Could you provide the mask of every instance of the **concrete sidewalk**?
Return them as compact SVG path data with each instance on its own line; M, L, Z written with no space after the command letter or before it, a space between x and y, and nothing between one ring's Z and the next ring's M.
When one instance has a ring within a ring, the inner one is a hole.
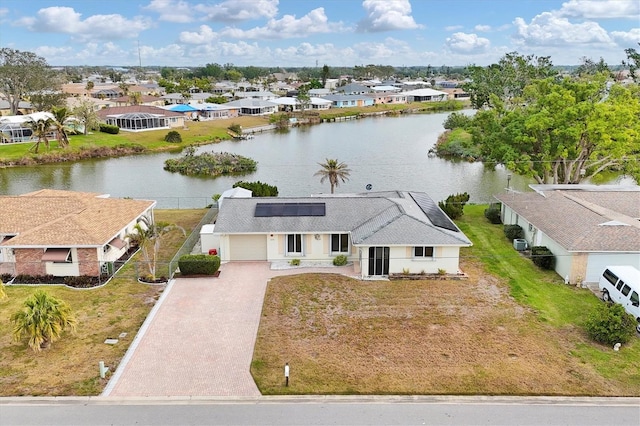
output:
M260 395L249 371L267 283L272 276L316 272L352 274L352 267L330 268L308 268L281 270L270 270L268 262L245 262L222 264L220 277L177 279L170 284L138 334L102 395L115 397L218 396L251 397Z

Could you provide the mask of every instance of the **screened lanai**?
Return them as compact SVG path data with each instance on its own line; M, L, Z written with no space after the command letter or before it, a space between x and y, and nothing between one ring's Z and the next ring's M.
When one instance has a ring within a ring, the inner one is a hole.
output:
M23 126L19 123L0 123L0 139L2 143L8 143L27 142L32 140L33 133L31 129Z
M136 131L160 128L169 128L166 117L151 114L142 112L133 112L131 113L127 113L116 116L107 116L105 121L109 124L118 126L123 130Z

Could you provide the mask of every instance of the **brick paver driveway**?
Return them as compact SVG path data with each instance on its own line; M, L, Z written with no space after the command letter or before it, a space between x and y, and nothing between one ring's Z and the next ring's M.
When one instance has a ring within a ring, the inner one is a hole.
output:
M109 396L260 396L259 392L249 372L267 282L272 276L305 272L317 272L350 273L353 268L341 268L295 269L271 271L267 262L231 263L222 265L220 278L201 278L177 279L168 287L147 321L136 337L130 349L102 395Z

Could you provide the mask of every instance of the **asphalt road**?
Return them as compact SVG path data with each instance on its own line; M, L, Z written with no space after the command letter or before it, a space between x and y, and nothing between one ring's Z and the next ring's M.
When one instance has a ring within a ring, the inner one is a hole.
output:
M76 398L0 398L0 425L221 425L599 425L640 425L640 398L561 398L539 397L512 398L494 397L413 397L409 396L353 397L263 397L231 400L227 398L211 399L167 398L140 399L104 397Z

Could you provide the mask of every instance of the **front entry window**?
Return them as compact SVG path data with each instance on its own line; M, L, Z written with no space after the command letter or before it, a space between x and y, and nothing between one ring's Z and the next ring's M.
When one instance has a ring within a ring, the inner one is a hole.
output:
M286 250L287 254L292 255L302 255L302 234L287 234L287 245Z
M331 252L336 253L336 252L345 253L349 252L349 234L331 234Z

